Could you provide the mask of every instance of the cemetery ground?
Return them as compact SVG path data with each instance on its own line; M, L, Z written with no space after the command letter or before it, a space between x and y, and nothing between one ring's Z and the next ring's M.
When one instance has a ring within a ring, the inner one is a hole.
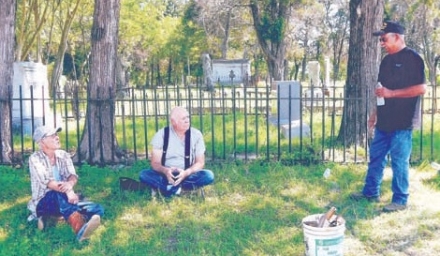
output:
M411 167L410 196L408 210L394 213L382 213L381 208L391 200L390 186L391 170L387 167L382 188L381 203L372 203L365 201L356 202L348 198L350 193L359 191L362 187L366 166L362 164L355 165L328 163L310 166L289 166L276 162L264 162L258 161L207 165L216 175L216 183L205 188L205 199L197 193L187 194L170 199L164 199L159 196L152 198L149 190L142 192L119 191L119 177L129 177L137 179L139 171L149 166L147 161L140 161L131 166L124 166L99 168L85 165L77 168L80 179L76 190L82 192L88 199L102 204L106 210L102 223L89 241L80 244L76 242L71 228L66 223L59 223L42 231L38 230L35 223L27 223L28 211L25 206L30 198L30 187L29 174L26 166L17 168L0 165L0 179L2 190L0 194L0 255L304 255L305 250L302 219L311 214L323 213L332 206L337 207L337 213L346 220L345 237L342 244L345 255L353 256L372 255L418 255L423 256L438 255L440 248L440 174L426 162ZM327 167L332 171L327 179L322 176Z

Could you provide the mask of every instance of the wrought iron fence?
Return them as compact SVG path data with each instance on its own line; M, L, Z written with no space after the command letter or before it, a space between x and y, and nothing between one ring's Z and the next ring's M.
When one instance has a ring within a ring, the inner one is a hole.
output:
M342 140L336 141L341 125L346 125L346 120L342 120L343 105L346 100L343 96L343 88L336 86L322 90L322 88L304 87L297 83L292 82L283 90L280 85L274 86L269 85L252 87L236 85L218 87L210 91L197 87L189 87L169 86L150 89L125 88L118 91L114 99L115 121L114 129L119 148L133 161L147 158L149 154L149 143L154 133L162 127L168 125L168 113L175 106L185 106L190 113L192 126L201 130L204 135L206 146L206 154L208 161L246 161L254 159L262 159L305 164L324 161L343 162L365 162L368 158L368 138L362 138L363 143L348 147L342 134ZM54 92L50 98L43 92L40 97L34 97L33 87L25 96L20 88L20 93L12 98L13 108L12 135L14 159L24 160L36 147L31 135L35 127L42 124L52 124L63 128L60 138L65 149L74 155L79 147L85 121L87 108L87 94L80 90L69 92ZM439 128L435 126L439 113L431 87L423 98L422 128L414 132L412 161L435 160L440 150L438 145ZM79 162L88 161L80 157ZM361 123L359 119L354 122ZM3 158L0 163L4 164Z

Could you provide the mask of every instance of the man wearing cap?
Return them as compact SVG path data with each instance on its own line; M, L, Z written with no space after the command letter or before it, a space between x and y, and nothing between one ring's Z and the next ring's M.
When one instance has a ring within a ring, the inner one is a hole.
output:
M362 192L352 194L351 197L356 200L365 199L379 202L381 184L388 153L390 157L393 174L391 187L393 192L391 203L382 208L384 212L392 212L406 209L409 195L409 163L412 147L412 130L418 127L420 119L420 103L421 97L426 91L424 64L423 60L418 53L406 46L404 38L405 28L397 22L385 21L380 31L374 32L373 35L379 37L380 45L387 53L380 64L378 79L382 86L375 89L375 97L383 97L385 101L384 105L374 107L369 117L368 128L374 131L374 137L370 147L370 159L364 185Z
M29 159L29 166L31 183L32 197L28 204L28 209L32 212L27 221L37 220L38 227L41 231L44 227L44 222L47 217L52 216L61 216L71 225L79 242L89 238L93 231L97 229L104 211L101 205L90 202L80 201L78 196L73 189L79 179L70 156L66 151L60 149L60 141L58 135L62 128L53 128L46 126L41 126L34 131L33 138L36 143L38 143L40 150L33 153Z

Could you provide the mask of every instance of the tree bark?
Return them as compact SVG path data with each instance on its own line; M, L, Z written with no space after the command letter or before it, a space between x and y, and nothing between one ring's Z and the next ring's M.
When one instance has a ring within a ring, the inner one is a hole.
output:
M267 64L270 76L276 80L284 80L284 60L286 51L285 32L285 28L289 18L290 8L291 3L288 1L271 1L271 3L266 4L256 1L251 1L250 7L258 40L259 43Z
M60 89L64 90L64 88L58 88L60 78L63 72L64 55L66 51L67 47L68 38L71 26L76 13L80 4L81 0L77 0L74 7L72 11L68 10L66 13L66 19L65 19L60 42L57 53L52 75L50 82L52 90L59 91L56 89Z
M350 0L349 6L350 14L350 32L347 74L347 78L345 86L345 97L344 108L340 131L338 137L338 141L343 143L348 146L357 144L361 145L366 142L367 128L367 119L374 103L373 93L377 80L378 70L380 59L380 49L378 39L371 34L380 29L382 22L384 6L383 0L373 0L369 1L355 0Z
M99 164L101 165L121 162L123 158L118 147L114 129L114 125L115 111L114 107L116 90L116 71L118 36L118 30L120 6L120 0L95 0L95 5L93 23L91 35L92 44L91 55L90 81L88 87L88 103L85 127L79 150L77 153L75 160L87 159L88 164Z
M1 141L0 148L0 163L12 163L13 153L11 144L12 144L11 124L12 92L14 53L15 20L15 7L16 5L15 0L0 0L0 48L0 125L0 137Z
M17 61L32 59L35 61L40 62L41 60L41 54L40 35L43 28L46 23L48 11L50 4L48 0L46 3L40 5L38 1L22 1L18 6L20 10L16 13L20 13L22 17L17 20L22 21L18 24L16 24L18 28L15 35L16 43L15 51L16 50L15 56ZM34 22L28 22L33 16ZM35 52L31 51L34 46L35 48ZM31 56L32 52L35 56ZM43 11L41 9L44 7Z

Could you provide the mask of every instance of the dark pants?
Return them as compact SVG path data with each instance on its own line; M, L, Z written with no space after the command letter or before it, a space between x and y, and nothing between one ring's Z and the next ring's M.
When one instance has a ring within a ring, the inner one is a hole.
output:
M102 206L98 204L91 202L86 201L82 201L77 204L73 204L69 203L66 194L61 192L53 191L49 191L39 202L37 206L36 212L38 217L43 216L57 216L62 215L67 222L70 215L76 211L78 211L89 219L96 214L103 217L104 211Z
M193 190L213 183L214 179L214 175L212 171L208 170L201 170L194 173L181 182L181 184L177 187L173 187L172 189L168 189L168 181L164 175L151 169L147 170L142 170L140 173L140 181L148 185L153 189L157 189L166 197L172 196L175 192L179 186L186 190Z

